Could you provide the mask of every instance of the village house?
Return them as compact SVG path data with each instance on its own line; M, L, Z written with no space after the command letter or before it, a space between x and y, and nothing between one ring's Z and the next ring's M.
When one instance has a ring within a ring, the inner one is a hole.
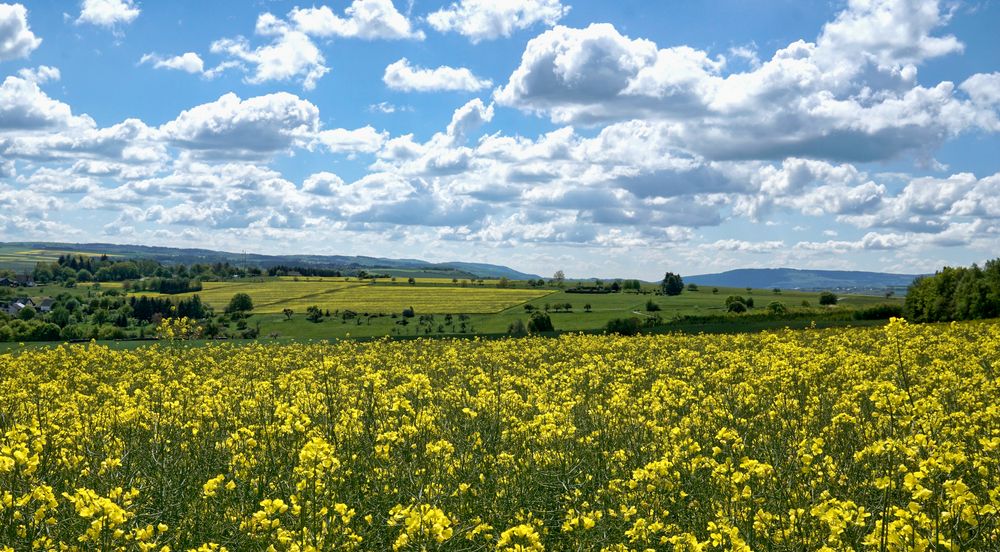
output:
M40 313L47 313L51 311L55 300L49 297L45 297L35 301L35 309Z
M25 297L20 298L15 298L9 301L5 307L3 307L3 311L8 315L15 316L24 308L28 306L35 307L35 303L32 299ZM48 307L51 311L51 302Z

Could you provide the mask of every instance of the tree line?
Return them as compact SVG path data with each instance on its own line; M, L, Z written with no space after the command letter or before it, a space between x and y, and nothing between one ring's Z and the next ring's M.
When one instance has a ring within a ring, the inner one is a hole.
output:
M904 305L904 314L907 319L914 322L934 322L991 318L1000 316L1000 258L988 261L982 268L974 264L970 267L945 267L933 275L918 278L909 287Z

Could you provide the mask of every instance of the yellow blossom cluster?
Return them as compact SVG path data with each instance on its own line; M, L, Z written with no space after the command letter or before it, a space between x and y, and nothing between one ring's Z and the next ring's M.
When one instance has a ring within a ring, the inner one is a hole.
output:
M179 342L127 350L89 344L18 350L0 355L0 550L286 551L373 550L607 551L1000 550L1000 324L993 321L919 326L895 320L885 327L770 332L743 335L571 336L548 338L198 345ZM164 335L186 335L181 322L164 325Z

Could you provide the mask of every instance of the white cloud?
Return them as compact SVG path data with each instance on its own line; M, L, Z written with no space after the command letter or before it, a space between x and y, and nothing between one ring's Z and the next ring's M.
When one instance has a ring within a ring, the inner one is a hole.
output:
M434 69L428 69L410 65L408 59L404 57L386 67L383 77L383 81L389 88L397 90L426 92L431 91L478 91L489 87L493 84L490 80L477 77L468 68L455 68L447 66L441 66Z
M318 140L330 153L373 153L379 150L384 142L388 137L388 133L376 131L372 126L367 126L352 130L340 128L320 131L317 135Z
M35 130L54 128L64 128L78 126L93 126L93 121L88 116L78 117L73 115L69 105L49 97L39 86L39 76L46 75L51 79L52 73L36 70L24 75L29 78L8 76L0 86L0 132Z
M977 74L973 75L967 79L959 86L964 91L969 95L973 102L987 106L1000 106L1000 72L985 74Z
M368 106L368 111L375 113L390 114L407 111L413 111L413 107L406 105L399 106L386 101L382 101Z
M239 158L265 158L296 146L305 146L319 129L319 110L315 105L290 93L280 92L243 100L233 93L225 94L216 101L200 105L184 111L175 119L163 125L159 129L165 139L175 146L191 151L202 157Z
M129 24L140 15L140 9L134 4L134 0L83 0L81 12L75 23L80 24L85 23L110 28L120 24Z
M478 97L470 101L455 111L451 121L447 128L447 134L453 138L456 144L464 144L469 133L492 120L494 113L493 103L486 107Z
M43 65L35 68L25 68L18 71L18 75L23 79L41 85L53 81L58 81L61 77L61 73L58 68Z
M345 11L345 17L339 17L327 6L300 9L295 7L289 14L289 19L299 31L318 37L339 37L369 39L409 39L422 40L426 37L422 31L414 29L410 21L396 9L391 0L354 0Z
M849 0L847 9L838 14L835 20L825 25L817 41L818 49L825 51L838 62L847 61L857 64L859 59L869 59L882 68L899 70L908 65L918 64L928 59L962 51L963 46L953 35L932 36L931 32L948 21L950 14L941 12L939 0Z
M154 68L161 68L178 70L193 74L204 74L204 62L198 54L191 52L187 52L181 55L165 58L155 54L144 54L138 63L142 64L151 63Z
M258 35L272 37L271 44L254 48L244 37L217 40L210 48L213 53L230 55L236 61L248 63L252 66L252 71L247 77L247 83L260 84L271 81L301 80L304 89L312 90L318 82L329 70L325 65L325 58L318 48L306 34L293 28L270 13L263 13L258 18L255 31Z
M558 26L529 41L518 68L495 94L496 103L547 116L556 123L602 124L639 118L662 125L676 147L715 159L779 159L794 156L856 161L886 160L908 152L923 156L937 144L968 129L1000 129L996 112L983 104L989 93L987 76L970 81L965 89L978 103L960 100L949 81L926 87L916 84L916 63L962 49L955 37L931 35L948 17L933 0L857 0L824 29L815 44L799 40L777 51L771 59L741 72L729 72L725 58L685 46L661 48L649 40L628 38L608 24L594 24L581 30Z
M509 0L501 2L493 0L462 0L428 15L427 22L439 32L456 32L469 38L473 43L510 36L516 31L526 29L540 22L551 27L567 14L570 8L561 4L560 0Z
M34 35L29 26L27 19L27 9L21 4L8 4L2 3L0 7L0 62L26 57L40 45L42 40Z

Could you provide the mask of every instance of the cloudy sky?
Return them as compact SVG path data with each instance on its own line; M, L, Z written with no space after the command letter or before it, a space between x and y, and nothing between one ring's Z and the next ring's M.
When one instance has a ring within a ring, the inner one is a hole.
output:
M569 276L660 276L667 269L689 274L741 267L782 266L919 272L950 264L969 264L1000 255L1000 2L985 0L713 0L702 2L635 0L363 0L304 3L277 1L44 0L0 5L0 240L138 243L270 253L347 254L492 262L546 275L563 268Z

